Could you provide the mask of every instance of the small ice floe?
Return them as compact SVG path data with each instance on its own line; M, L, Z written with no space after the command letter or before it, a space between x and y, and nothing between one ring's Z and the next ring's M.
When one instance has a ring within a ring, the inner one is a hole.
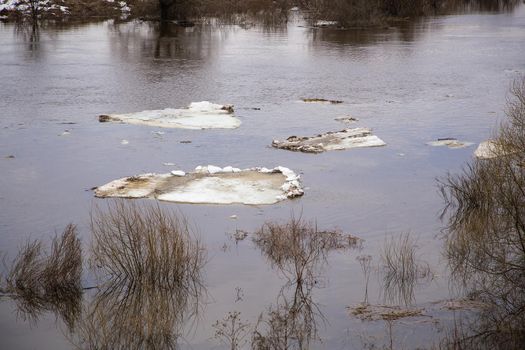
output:
M120 141L121 145L128 145L129 143L129 141L124 139Z
M238 218L238 216L236 215L231 215L229 218L233 220L239 219Z
M340 100L332 100L321 98L302 98L301 100L306 103L312 103L331 104L341 104L344 102Z
M155 198L159 200L180 203L209 204L242 204L253 205L274 204L285 199L298 197L304 194L303 188L299 176L289 169L284 167L278 167L271 169L257 167L243 170L229 166L224 168L209 165L197 167L192 173L185 173L181 171L174 171L168 174L145 174L116 180L95 189L95 196L104 198L111 197L136 198Z
M460 141L454 138L440 138L436 141L427 142L427 145L438 147L446 146L446 147L454 149L457 148L464 148L473 145L473 143L472 142Z
M67 136L71 135L71 131L70 130L66 130L60 134L58 135L61 136Z
M488 141L481 142L478 146L474 153L475 156L480 159L490 159L495 158L500 156L509 155L510 151L503 149L502 145L498 144L497 140L486 140Z
M353 129L347 129L337 132L329 132L311 137L303 137L291 136L285 141L274 140L271 145L275 148L308 153L319 153L332 150L340 150L364 147L372 147L385 146L386 144L383 140L372 134L370 129L366 128L355 128Z
M99 122L116 122L140 125L144 125L167 128L198 129L211 129L215 128L230 129L238 128L241 123L239 119L234 116L233 105L220 105L204 101L191 103L187 108L179 109L168 108L163 110L149 110L135 113L100 115Z
M160 131L152 131L152 135L153 134L158 137L162 137L165 133L166 132Z
M314 27L318 27L322 28L327 27L337 27L339 23L337 21L323 20L318 20L314 23Z
M351 116L341 116L336 118L335 119L335 120L346 124L352 124L360 120L356 118Z
M165 162L161 164L164 166L175 166L175 163L169 162Z

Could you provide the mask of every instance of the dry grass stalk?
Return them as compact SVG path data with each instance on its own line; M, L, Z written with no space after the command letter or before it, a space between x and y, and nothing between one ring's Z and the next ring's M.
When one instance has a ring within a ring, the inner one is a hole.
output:
M255 234L254 241L256 245L272 264L280 270L289 281L281 290L276 305L269 308L265 314L261 314L252 336L252 349L308 349L312 341L318 338L318 321L324 318L317 305L312 298L312 289L320 286L320 271L325 263L329 252L333 250L354 248L359 245L360 240L352 236L343 234L339 231L319 231L315 224L304 221L293 216L286 224L267 223ZM293 286L293 293L289 294L285 291Z
M243 348L247 341L246 339L249 332L250 324L242 321L240 318L240 312L236 311L228 313L223 319L214 323L213 327L215 330L214 338L217 339L224 344L230 347L231 350L237 350Z
M408 232L396 238L392 238L386 241L383 247L381 254L383 277L383 289L384 297L392 303L396 303L408 306L412 304L415 299L414 294L416 284L423 279L431 278L431 272L428 264L420 260L417 254L417 246L416 242Z
M46 256L43 251L41 242L37 240L29 242L22 248L12 263L6 278L6 290L15 301L19 312L22 317L34 320L44 311L52 311L61 316L68 327L73 327L80 310L82 295L81 279L82 267L81 245L76 232L76 226L69 224L62 235L53 239L50 253Z
M91 264L105 282L86 312L86 316L77 330L78 339L74 341L80 348L113 349L175 349L177 338L181 335L183 323L196 316L199 310L200 298L204 290L201 271L205 261L205 250L191 231L186 220L179 215L162 210L158 204L139 205L131 201L117 200L109 203L105 212L97 207L91 215L93 239Z
M357 238L350 235L346 235L337 230L331 231L319 231L314 223L303 221L301 218L297 219L292 215L291 219L285 225L271 222L265 223L261 229L255 233L253 239L256 245L272 264L284 273L287 278L310 286L318 283L317 276L317 271L326 261L328 252L333 250L355 248L362 242Z

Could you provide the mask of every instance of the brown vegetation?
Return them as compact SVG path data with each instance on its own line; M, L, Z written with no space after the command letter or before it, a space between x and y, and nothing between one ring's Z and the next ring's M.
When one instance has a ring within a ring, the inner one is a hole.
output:
M62 235L53 239L50 253L46 255L43 251L41 242L37 240L29 242L22 248L10 266L6 281L6 291L16 303L20 315L31 320L36 320L41 313L47 311L53 312L60 316L69 328L73 328L81 307L82 292L81 281L82 266L81 245L74 225L68 225Z
M336 21L339 27L382 25L390 21L395 20L413 18L430 15L436 15L448 13L460 10L498 10L511 9L519 3L519 0L301 0L302 9L309 13L309 17L315 22L317 20L325 20Z
M316 272L326 260L327 255L329 251L337 249L343 249L356 247L360 243L359 239L350 235L346 235L339 231L319 231L314 223L306 222L300 218L296 219L293 215L288 223L282 224L270 222L266 223L260 230L255 233L254 242L261 251L270 261L275 266L288 278L307 285L312 285L318 283Z
M91 265L102 280L99 290L85 311L85 315L76 330L76 338L74 342L79 348L98 349L174 349L178 338L181 334L183 323L196 315L199 310L201 297L204 292L201 270L205 262L205 251L190 229L183 216L162 210L159 205L141 205L123 200L109 202L106 211L96 208L91 215L93 239Z
M34 21L38 19L57 19L118 18L124 14L137 18L176 20L182 25L194 25L191 21L211 17L220 19L224 22L237 23L256 21L269 25L286 23L291 6L297 5L313 23L318 20L326 20L335 21L339 27L383 25L388 21L461 11L497 11L513 9L520 0L301 0L297 2L289 0L152 0L127 0L126 3L129 7L129 12L123 12L119 1L111 2L104 0L85 1L77 0L55 0L48 2L37 0L19 0L30 5L28 10L7 11L1 14L17 20L28 18ZM58 6L68 7L66 12L60 10Z
M445 249L453 276L471 295L475 295L479 300L491 306L489 310L482 313L480 321L468 338L472 344L502 349L523 348L525 341L525 169L525 87L525 78L514 83L512 88L513 98L509 101L507 113L508 121L502 125L496 139L499 147L512 152L487 160L475 160L461 175L451 176L441 182L441 188L446 204L444 215L448 221L445 237Z
M417 247L416 242L409 233L400 235L397 239L393 238L385 242L381 253L383 280L382 290L385 299L391 303L409 306L415 301L415 286L422 280L430 279L432 275L428 264L420 259L417 254Z
M276 304L269 307L267 311L260 316L252 336L252 349L308 349L312 340L317 339L318 322L324 318L312 297L312 289L322 287L320 273L326 261L328 253L332 250L354 248L359 245L360 240L350 235L346 235L339 231L319 231L314 223L304 221L300 218L296 219L293 215L286 224L267 223L255 234L254 241L256 245L273 266L283 273L287 281L279 293ZM288 294L289 289L294 291Z

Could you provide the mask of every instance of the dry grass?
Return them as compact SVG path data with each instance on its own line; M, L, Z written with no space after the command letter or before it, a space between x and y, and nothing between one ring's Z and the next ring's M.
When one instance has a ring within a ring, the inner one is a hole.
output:
M79 348L100 349L174 349L178 338L181 334L183 324L197 315L200 305L200 299L204 291L201 272L205 261L205 251L186 221L182 216L162 210L158 204L139 205L131 201L118 200L108 203L106 210L95 208L91 216L93 238L91 264L102 281L102 286L87 310L84 318L77 330L77 338L74 342Z
M149 204L139 205L134 202L122 200L117 200L109 203L105 211L96 207L91 216L91 228L93 237L91 265L113 280L125 281L131 285L137 284L180 288L181 286L191 294L196 294L200 288L201 274L201 269L205 262L205 251L200 242L190 228L185 218L176 214L162 210L158 204Z
M313 339L317 339L318 329L318 322L324 318L317 305L312 298L312 290L322 286L321 279L321 271L326 261L328 253L333 250L354 248L359 245L360 240L350 235L346 235L339 231L319 231L314 223L304 221L300 218L296 219L292 214L291 220L283 224L268 222L261 229L255 233L254 242L271 264L282 272L289 282L281 289L276 303L260 316L252 336L252 349L308 349ZM293 293L288 293L289 288L293 289Z
M6 278L6 290L17 304L20 315L24 318L35 320L43 311L51 311L60 315L68 327L72 328L79 314L82 295L81 279L82 267L81 245L74 225L68 225L62 235L53 239L50 253L46 255L43 251L41 242L36 240L27 243L20 251L12 263Z
M214 323L213 328L215 329L214 338L226 345L232 350L242 349L246 345L249 332L250 324L241 320L239 311L233 311L228 313L223 319Z
M424 316L423 309L407 308L396 306L381 305L359 304L359 305L349 308L351 315L356 317L364 321L375 321L379 320L388 321L394 321L405 318L414 317Z
M270 261L275 266L284 273L286 277L301 284L312 285L318 283L317 276L318 269L326 262L328 252L332 250L354 248L362 242L356 237L344 234L339 230L327 231L319 231L316 224L302 220L301 218L297 219L292 215L291 219L285 225L272 222L265 223L260 230L255 233L253 239L255 244Z
M511 90L513 97L509 101L507 112L508 121L501 126L501 130L496 136L499 147L505 150L504 155L488 160L476 160L466 168L463 174L449 177L440 183L446 206L442 216L448 221L445 233L445 253L448 259L454 280L464 287L468 293L477 295L481 301L491 306L490 311L484 312L474 332L480 336L481 343L493 345L497 348L522 348L525 344L525 169L525 90L525 78L515 82Z
M417 256L417 246L416 242L409 233L400 235L398 238L392 238L386 241L383 247L381 254L383 278L383 291L385 299L393 303L405 305L411 305L415 300L414 294L416 285L420 280L430 278L431 274L430 267Z

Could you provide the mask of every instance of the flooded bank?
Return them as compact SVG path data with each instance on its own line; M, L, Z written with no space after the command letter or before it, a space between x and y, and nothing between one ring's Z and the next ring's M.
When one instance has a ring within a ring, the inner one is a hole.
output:
M426 142L446 137L478 144L491 138L503 115L509 83L524 72L525 7L521 5L512 12L469 14L431 18L380 29L339 30L328 28L307 28L295 20L284 26L242 28L238 26L159 27L157 23L125 23L105 22L41 27L37 40L31 40L11 24L0 24L1 81L0 106L0 246L10 262L29 237L48 242L70 222L75 223L84 249L91 245L90 211L104 199L94 199L91 188L126 175L169 172L164 163L175 169L193 169L201 164L228 164L241 170L259 164L283 164L301 175L306 195L268 206L159 204L162 208L180 210L198 232L210 260L201 272L209 297L194 326L192 319L178 328L180 348L210 349L222 346L214 338L215 322L240 311L239 321L254 326L262 314L258 330L261 342L266 341L277 321L295 313L296 330L314 330L321 342L310 339L309 348L360 349L367 343L389 346L389 334L396 348L417 348L440 343L442 326L453 325L453 316L432 303L451 299L440 239L436 238L443 226L438 214L443 205L434 178L459 171L473 156L474 148L427 147ZM319 230L335 228L364 240L361 249L329 251L321 273L315 273L314 289L290 280L250 239L236 240L231 236L238 231L255 233L267 222L287 222L292 212L317 223ZM366 292L370 305L384 305L383 280L376 275L384 242L409 231L417 240L417 249L436 276L416 288L410 298L414 308L432 316L390 324L383 319L366 323L349 314L348 307L361 303ZM186 130L97 122L96 115L113 111L144 111L189 105L193 101L221 101L232 103L242 126L235 129ZM358 125L372 128L389 146L313 155L276 150L269 146L270 140L342 129L338 116L355 115ZM51 312L44 312L36 323L26 322L16 314L17 304L3 296L0 303L0 332L6 348L30 348L38 344L45 348L68 349L73 346L63 334L63 324ZM300 99L320 96L344 103L305 103ZM82 277L83 287L97 286L95 275L87 271ZM109 308L127 294L114 293L101 302ZM136 311L148 305L134 295L129 299ZM369 261L370 273L364 273L360 261ZM84 299L95 298L94 292L85 292ZM163 295L150 294L156 300L166 300Z

